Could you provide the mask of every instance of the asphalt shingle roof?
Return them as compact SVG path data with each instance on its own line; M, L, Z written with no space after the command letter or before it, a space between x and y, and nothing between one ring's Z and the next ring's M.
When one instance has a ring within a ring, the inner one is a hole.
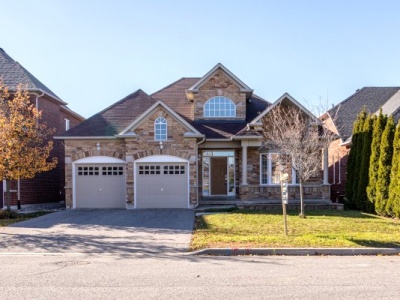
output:
M0 50L0 78L7 87L11 90L16 90L18 84L23 84L29 89L38 90L42 90L46 93L59 100L61 99L41 82L22 66L8 55L1 47Z
M82 123L66 132L63 136L65 137L80 136L113 136L119 133L129 125L155 103L158 102L141 90L138 90L100 112L87 119Z
M352 134L353 125L357 116L365 106L368 113L374 113L378 111L394 94L400 90L400 87L364 87L357 91L352 95L328 111L333 119L336 126L343 141L349 138Z
M193 108L193 102L189 101L186 96L186 90L188 89L202 78L182 78L151 95L153 97L159 99L165 103L184 118L189 123L201 133L206 135L207 138L227 138L238 133L240 131L261 112L271 104L255 94L253 94L246 106L246 121L194 121Z
M260 97L253 95L247 105L245 121L194 121L193 110L193 102L189 101L186 96L186 90L195 84L201 78L182 78L169 85L149 96L141 90L139 90L91 117L76 127L67 132L63 137L84 136L113 136L119 133L130 124L151 106L159 100L163 102L181 116L187 122L208 138L228 138L236 134L240 131L252 120L270 104Z

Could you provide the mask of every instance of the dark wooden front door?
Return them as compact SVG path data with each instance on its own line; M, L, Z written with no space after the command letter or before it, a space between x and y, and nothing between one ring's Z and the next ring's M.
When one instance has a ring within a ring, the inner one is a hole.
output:
M211 195L227 195L227 157L212 157L211 160Z

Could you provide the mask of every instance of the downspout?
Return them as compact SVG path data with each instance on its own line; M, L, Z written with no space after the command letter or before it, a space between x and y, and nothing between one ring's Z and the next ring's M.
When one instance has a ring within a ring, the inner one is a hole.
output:
M198 167L199 161L198 157L199 155L198 150L198 146L203 143L205 142L206 137L204 136L202 140L200 142L196 143L196 181L197 179L196 186L197 186L196 193L196 204L195 208L197 208L199 205L199 198L198 187L199 189L198 182L199 172Z

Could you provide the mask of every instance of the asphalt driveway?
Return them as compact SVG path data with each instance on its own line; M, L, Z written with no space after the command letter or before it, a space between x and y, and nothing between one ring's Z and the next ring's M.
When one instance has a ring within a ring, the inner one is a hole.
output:
M0 253L113 253L117 254L132 253L144 253L161 254L180 253L188 250L194 222L194 211L188 210L176 210L72 210L56 212L37 218L0 228Z

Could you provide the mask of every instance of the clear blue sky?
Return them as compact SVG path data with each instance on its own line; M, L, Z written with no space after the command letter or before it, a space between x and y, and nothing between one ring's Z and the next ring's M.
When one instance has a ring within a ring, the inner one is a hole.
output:
M286 0L276 1L220 1L216 0L190 1L77 0L3 0L0 9L0 46L12 57L19 62L61 98L74 110L87 118L140 88L150 94L182 77L201 77L220 61L259 95L272 103L286 91L309 108L322 100L328 99L329 105L339 103L362 86L400 86L400 1L359 1L355 0L317 1Z

